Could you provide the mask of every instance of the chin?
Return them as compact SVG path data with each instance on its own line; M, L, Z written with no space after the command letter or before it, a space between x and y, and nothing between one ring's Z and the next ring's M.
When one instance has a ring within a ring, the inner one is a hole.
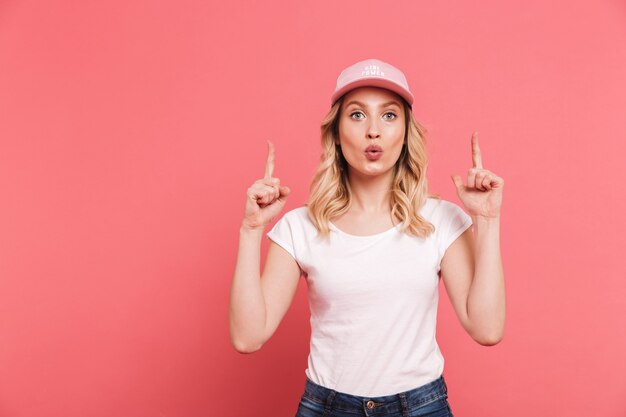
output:
M353 168L351 170L354 174L363 176L374 177L386 174L391 171L394 167L386 168L382 166L377 167L373 167L365 167L361 169L357 169Z

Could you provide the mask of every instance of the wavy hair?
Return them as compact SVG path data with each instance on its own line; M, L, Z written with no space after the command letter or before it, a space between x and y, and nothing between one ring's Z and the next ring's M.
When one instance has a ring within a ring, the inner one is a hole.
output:
M427 179L425 175L428 163L425 137L427 130L415 120L410 105L402 98L405 117L405 135L403 147L399 158L394 167L392 184L390 190L390 203L392 217L402 224L401 231L419 237L426 237L434 231L434 225L419 215L419 211L428 197L442 199L438 194L429 194ZM321 123L321 139L322 151L319 165L311 181L307 206L309 217L323 238L330 235L329 220L343 214L349 209L352 197L348 175L347 162L342 154L340 145L335 143L338 135L340 112L344 97L333 104Z

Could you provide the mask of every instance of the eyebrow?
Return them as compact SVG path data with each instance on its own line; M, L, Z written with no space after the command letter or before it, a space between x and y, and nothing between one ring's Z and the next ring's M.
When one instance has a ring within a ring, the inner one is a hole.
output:
M399 107L401 107L399 103L397 101L393 100L382 104L381 107L386 107L391 105L395 105ZM354 104L356 104L361 106L363 107L367 107L366 105L358 101L354 100L352 100L346 104L346 109L349 105Z

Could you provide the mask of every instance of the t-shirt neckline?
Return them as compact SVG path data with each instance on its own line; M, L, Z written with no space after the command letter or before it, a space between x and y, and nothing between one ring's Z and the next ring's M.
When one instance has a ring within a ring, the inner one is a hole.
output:
M334 230L340 234L352 238L361 239L365 239L379 237L384 235L389 234L399 229L401 225L401 223L396 224L391 228L385 231L370 235L355 235L345 232L337 227L333 222L329 221L330 228Z

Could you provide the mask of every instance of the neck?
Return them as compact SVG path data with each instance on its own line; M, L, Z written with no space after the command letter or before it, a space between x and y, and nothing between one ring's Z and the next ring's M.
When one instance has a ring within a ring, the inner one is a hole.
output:
M364 176L350 172L349 176L349 180L351 192L351 208L359 212L367 214L386 213L390 212L390 191L392 183L393 173L393 169L384 174L372 177Z

